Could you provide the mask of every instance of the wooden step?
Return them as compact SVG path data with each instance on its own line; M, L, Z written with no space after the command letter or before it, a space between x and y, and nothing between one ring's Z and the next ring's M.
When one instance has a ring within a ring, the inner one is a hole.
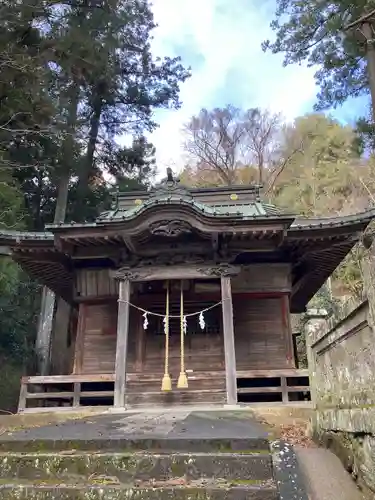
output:
M153 392L131 393L126 395L126 406L148 406L152 405L163 406L169 406L190 404L192 405L202 403L206 404L225 403L226 397L225 391L220 389L210 390L175 390L168 392L157 391Z
M159 369L154 372L150 372L145 373L144 371L138 373L136 372L129 372L127 375L127 382L140 381L149 381L160 380L163 376L164 372L159 365ZM187 373L189 379L199 380L218 379L225 379L225 373L224 369L219 371L195 371ZM178 377L179 371L178 369L175 376ZM174 375L172 372L172 379Z
M225 390L225 379L207 380L196 380L188 378L188 390L216 390L218 389ZM162 375L159 379L151 381L133 381L127 383L127 390L132 393L137 392L152 392L160 390L162 379ZM176 388L178 377L172 377L172 387Z
M207 374L198 373L188 374L188 387L187 391L216 390L225 390L226 384L225 376L223 372L219 372L216 376L209 376ZM163 374L160 374L148 377L143 374L137 379L136 374L133 374L127 381L127 391L131 393L156 392L160 390L163 377ZM177 387L178 376L176 371L175 373L171 375L172 383L172 387L175 388Z

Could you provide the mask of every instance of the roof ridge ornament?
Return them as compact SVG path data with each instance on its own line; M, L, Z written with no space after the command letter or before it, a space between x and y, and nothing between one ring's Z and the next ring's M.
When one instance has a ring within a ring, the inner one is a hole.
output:
M150 199L155 199L164 196L178 196L185 199L192 199L192 195L189 189L181 184L179 178L174 176L172 169L169 166L166 170L167 175L150 191Z

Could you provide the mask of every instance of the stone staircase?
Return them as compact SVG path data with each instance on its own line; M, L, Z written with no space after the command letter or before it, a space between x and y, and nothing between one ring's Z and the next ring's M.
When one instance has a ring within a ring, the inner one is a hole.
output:
M209 499L237 499L276 500L278 496L272 474L271 456L266 449L243 453L147 453L143 452L127 453L116 452L98 453L60 453L8 454L0 456L2 465L0 475L0 499L28 499L32 500L57 499L120 499L130 498L145 499L154 498Z
M204 414L166 416L160 413L154 416L135 414L129 417L102 416L54 426L17 432L0 437L0 499L29 500L147 500L151 499L170 500L307 500L292 489L286 491L279 459L276 467L268 438L256 427L236 416L220 417L213 412ZM218 437L229 425L232 418L234 428L231 436ZM294 468L286 470L293 482L297 482ZM278 457L289 451L279 448ZM173 420L177 420L178 426L169 427ZM290 459L285 467L293 467ZM248 428L248 435L242 430Z

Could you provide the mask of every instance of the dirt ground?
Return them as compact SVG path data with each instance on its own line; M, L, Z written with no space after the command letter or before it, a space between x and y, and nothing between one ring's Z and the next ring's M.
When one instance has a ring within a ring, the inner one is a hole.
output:
M251 409L256 418L268 428L272 438L277 439L282 439L295 446L306 448L311 448L316 447L311 438L311 420L313 413L313 408L290 407L288 406L283 407L255 407Z

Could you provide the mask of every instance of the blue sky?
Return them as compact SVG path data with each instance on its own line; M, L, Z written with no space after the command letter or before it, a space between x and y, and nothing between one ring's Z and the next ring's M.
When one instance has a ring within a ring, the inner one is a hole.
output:
M281 56L261 52L261 41L273 37L269 24L274 12L274 0L153 0L155 19L159 26L154 32L153 51L156 55L181 56L184 64L192 67L192 76L181 88L182 109L176 111L166 110L157 112L156 118L160 126L150 137L157 150L157 163L161 172L167 165L179 170L184 164L182 125L203 107L210 108L232 104L242 108L259 107L282 113L288 121L299 115L311 111L314 104L317 91L314 81L314 69L296 65L283 68ZM343 122L353 122L355 117L366 112L366 104L362 101L350 101L340 109L330 112Z

